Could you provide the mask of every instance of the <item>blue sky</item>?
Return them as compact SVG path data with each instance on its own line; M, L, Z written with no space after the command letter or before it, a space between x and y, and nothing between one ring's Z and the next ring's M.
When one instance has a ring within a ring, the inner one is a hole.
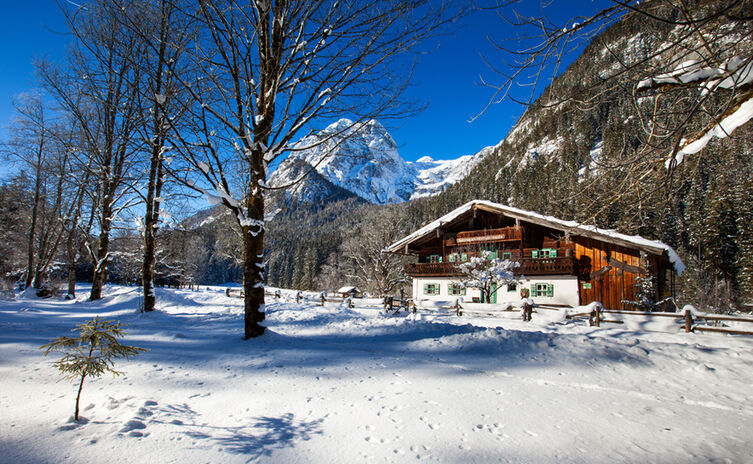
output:
M437 159L449 159L478 152L483 147L496 144L504 138L524 109L520 105L510 102L495 105L474 121L470 122L471 117L479 114L491 96L491 89L477 85L480 75L487 79L495 77L478 54L482 53L489 59L498 59L487 39L487 35L500 39L512 37L515 32L493 11L482 11L469 16L456 25L454 34L441 38L438 43L427 46L432 51L419 57L409 97L421 100L428 104L428 108L418 115L409 119L388 122L387 126L399 146L400 154L407 160L414 160L427 155ZM6 2L0 22L0 117L0 138L6 138L5 128L13 114L11 103L13 96L34 86L33 58L47 55L56 58L62 57L68 37L59 33L64 31L62 17L55 0ZM553 20L565 21L575 12L588 12L607 2L601 0L556 1L546 9ZM540 9L540 1L525 2L522 7L533 13Z

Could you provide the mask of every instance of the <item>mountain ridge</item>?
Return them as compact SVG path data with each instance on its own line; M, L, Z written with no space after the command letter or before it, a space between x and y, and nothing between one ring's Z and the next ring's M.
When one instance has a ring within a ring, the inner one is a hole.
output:
M423 197L435 195L465 177L476 164L493 151L494 147L487 147L473 155L467 155L451 160L438 160L425 156L415 161L406 161L399 154L397 144L382 124L374 119L358 125L343 117L318 133L302 138L296 145L293 152L269 176L268 184L276 188L302 179L285 195L286 200L310 203L321 201L334 194L333 186L348 192L370 203L377 204L400 203ZM306 171L311 171L307 176L302 176Z

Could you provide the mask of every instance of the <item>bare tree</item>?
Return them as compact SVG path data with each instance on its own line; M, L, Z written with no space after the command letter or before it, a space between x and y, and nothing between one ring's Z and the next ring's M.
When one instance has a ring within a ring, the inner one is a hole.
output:
M100 2L94 2L85 8L61 4L69 27L75 38L67 66L64 71L46 62L39 63L39 74L46 88L80 128L84 143L78 153L92 160L91 164L83 162L84 166L90 165L92 178L96 183L99 237L96 249L88 249L95 264L90 299L95 300L101 298L106 276L112 226L119 213L130 205L127 199L139 170L135 168L139 147L135 132L140 116L139 95L140 67L137 63L144 54L143 43L118 20L122 11Z
M399 228L405 217L400 210L394 207L376 209L367 214L359 228L348 235L341 248L345 276L351 280L351 284L357 285L364 290L373 292L378 297L389 295L402 285L411 281L405 272L406 257L384 252L385 248L399 239L403 231Z
M163 196L167 174L165 167L166 156L171 148L168 138L172 131L179 130L183 106L179 101L183 93L177 76L184 73L181 69L185 61L186 48L192 37L193 29L190 17L181 13L178 2L171 0L152 0L135 2L131 0L100 0L110 9L121 12L116 17L123 27L136 37L144 56L130 55L136 59L134 66L140 67L139 96L141 111L147 117L139 118L138 129L148 155L147 176L144 191L138 191L145 205L145 212L141 229L143 238L143 254L141 280L144 296L143 311L152 311L155 307L154 280L156 257L156 241L160 223L160 207L164 200Z
M640 145L636 150L627 150L619 160L601 167L621 169L627 173L614 189L616 198L646 182L648 177L656 174L669 180L673 169L689 155L699 153L713 137L725 137L753 116L753 5L750 0L612 0L611 5L594 13L555 21L545 15L531 16L516 12L521 1L506 1L498 10L504 22L510 24L521 40L514 45L499 39L491 39L504 58L501 64L490 58L486 59L496 78L484 81L495 91L489 105L507 98L525 104L560 110L573 108L592 109L611 93L618 92L633 96L633 112L637 122ZM588 42L602 51L596 63L591 63L578 86L558 85L556 79L571 53L579 52ZM607 29L620 21L630 22L637 33L629 40L614 40ZM519 85L529 92L521 96L514 88Z
M48 115L53 112L46 108L39 95L22 94L15 103L18 115L12 128L12 137L6 146L7 152L29 169L34 183L33 187L28 236L26 284L39 288L47 277L57 255L59 247L68 228L66 224L71 216L77 215L80 208L79 198L82 197L84 185L75 181L77 173L73 166L74 159L71 155L71 150L75 127L53 119Z
M11 129L11 138L5 146L6 155L23 164L31 175L34 184L30 220L30 229L28 234L27 261L25 280L25 286L29 287L33 284L38 287L41 283L34 281L36 265L35 259L37 254L36 245L41 213L46 201L46 186L49 174L47 166L48 154L51 145L50 124L43 104L40 97L32 94L22 94L14 102L17 116Z
M185 178L213 202L221 203L231 210L243 233L245 312L245 339L261 335L265 328L259 324L264 318L264 232L267 168L294 149L293 142L302 132L347 114L354 122L348 131L372 119L402 116L415 107L403 105L400 99L410 73L410 62L399 59L403 53L435 34L448 19L444 11L424 1L364 1L348 0L270 1L201 0L196 17L203 30L192 50L196 75L181 77L193 103L194 132L181 133L183 152L194 171L194 178Z

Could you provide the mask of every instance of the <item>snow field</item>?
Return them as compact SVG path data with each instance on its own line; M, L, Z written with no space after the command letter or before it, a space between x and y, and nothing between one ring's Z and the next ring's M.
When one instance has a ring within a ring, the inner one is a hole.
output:
M369 307L346 308L339 304L294 303L294 292L287 292L280 303L267 297L267 333L259 339L242 341L242 299L225 297L224 286L197 291L157 289L158 312L138 314L138 289L111 286L104 301L90 303L83 292L76 303L23 296L0 304L0 461L17 463L46 462L237 462L692 462L753 460L753 407L748 394L753 383L753 339L744 337L634 331L624 327L586 327L543 313L528 324L516 318L458 317L451 312L388 315ZM75 394L74 382L62 380L38 347L97 314L129 324L125 342L151 350L117 366L127 374L87 381L82 394L82 423L70 422Z

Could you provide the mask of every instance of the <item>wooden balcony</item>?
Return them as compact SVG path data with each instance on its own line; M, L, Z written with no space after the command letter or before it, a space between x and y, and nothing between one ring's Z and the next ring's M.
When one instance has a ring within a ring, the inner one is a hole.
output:
M458 246L485 243L490 243L514 241L518 241L522 239L522 228L508 227L507 228L491 229L484 230L459 232L455 238L455 242Z
M456 263L412 263L406 265L406 274L412 277L427 277L450 276L456 276L461 275L456 268Z
M521 266L515 270L517 275L522 274L526 276L543 275L576 275L576 262L572 256L564 257L534 259L526 258L519 260ZM457 276L462 275L456 270L456 265L461 263L414 263L406 265L406 273L412 277L428 277Z

